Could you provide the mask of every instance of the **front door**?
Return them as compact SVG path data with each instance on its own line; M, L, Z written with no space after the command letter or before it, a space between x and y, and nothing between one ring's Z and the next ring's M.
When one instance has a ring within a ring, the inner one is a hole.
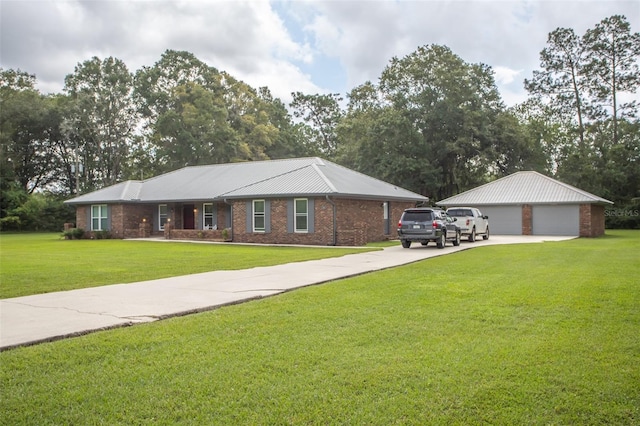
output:
M183 204L183 229L195 229L195 205L191 204Z

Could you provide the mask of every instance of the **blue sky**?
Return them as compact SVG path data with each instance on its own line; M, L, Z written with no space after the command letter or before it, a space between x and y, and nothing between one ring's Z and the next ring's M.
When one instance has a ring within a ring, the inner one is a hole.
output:
M469 63L481 62L491 66L504 101L510 106L527 98L522 83L539 65L539 53L545 46L548 33L559 27L573 28L580 35L604 18L616 14L626 15L634 32L640 31L640 8L637 1L501 0L398 1L374 0L278 0L193 0L189 1L117 0L0 0L0 66L36 73L39 89L45 93L62 92L65 75L72 73L76 64L95 56L102 58L113 56L124 61L133 73L142 66L152 66L166 49L188 50L210 65L225 71L255 87L268 86L274 95L289 103L293 91L308 93L345 93L368 80L376 81L391 58L405 56L421 45L444 44Z

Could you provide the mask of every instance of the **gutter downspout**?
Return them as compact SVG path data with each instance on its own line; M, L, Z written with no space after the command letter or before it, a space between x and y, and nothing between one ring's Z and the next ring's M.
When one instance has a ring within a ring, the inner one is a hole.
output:
M324 196L328 202L332 205L333 211L333 224L332 241L331 245L336 247L337 243L337 215L336 204L330 199L328 195Z
M228 202L226 198L225 199L224 197L223 202L231 207L230 208L231 215L229 219L230 219L230 223L231 225L229 229L230 229L230 234L229 238L232 243L233 241L233 204Z

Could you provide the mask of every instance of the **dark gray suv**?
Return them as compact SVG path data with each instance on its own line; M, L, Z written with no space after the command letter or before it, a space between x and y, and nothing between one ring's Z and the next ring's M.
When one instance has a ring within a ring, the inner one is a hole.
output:
M425 246L431 241L435 241L438 248L444 248L446 241L452 241L454 246L460 246L460 229L455 223L456 219L447 215L445 211L435 208L413 208L404 210L398 225L398 236L404 248L410 248L412 242L416 241Z

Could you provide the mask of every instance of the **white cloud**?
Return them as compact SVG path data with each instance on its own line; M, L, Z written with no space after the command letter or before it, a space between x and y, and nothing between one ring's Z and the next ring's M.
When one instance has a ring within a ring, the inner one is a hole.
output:
M520 77L523 71L522 69L518 70L514 70L507 67L499 66L494 66L493 69L495 73L495 78L496 82L500 84L507 85L513 82L516 77Z
M497 82L507 104L523 96L522 80L539 67L539 53L545 46L548 33L559 27L573 28L580 35L604 18L616 14L623 14L629 19L633 31L640 31L640 7L632 0L566 1L529 1L525 0L467 1L424 0L420 1L348 0L344 1L294 0L256 1L203 0L191 1L164 0L160 1L2 0L0 19L0 66L36 73L42 92L61 92L65 75L72 72L76 64L91 58L113 56L123 60L132 71L154 64L166 49L187 50L210 65L225 71L255 87L268 86L276 96L288 99L292 91L311 93L345 92L367 80L376 81L391 58L407 55L419 46L433 43L446 45L467 62L488 64L495 70Z

